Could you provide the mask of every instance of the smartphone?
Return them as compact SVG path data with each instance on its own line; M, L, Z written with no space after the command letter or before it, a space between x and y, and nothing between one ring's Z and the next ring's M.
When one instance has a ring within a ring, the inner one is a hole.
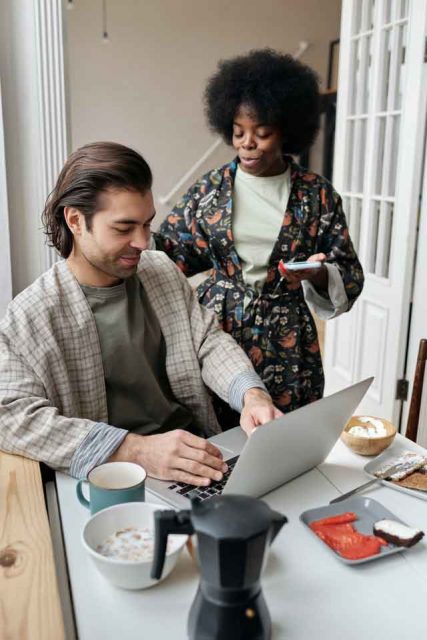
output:
M310 269L317 269L322 266L322 262L318 261L313 261L311 262L293 262L283 263L284 268L289 271L296 271Z

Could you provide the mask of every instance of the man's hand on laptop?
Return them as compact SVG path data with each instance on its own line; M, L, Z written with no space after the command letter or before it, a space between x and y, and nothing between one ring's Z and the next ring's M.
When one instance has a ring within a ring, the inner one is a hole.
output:
M149 436L145 436L129 433L125 438L120 446L109 459L109 461L123 461L136 462L144 467L148 475L159 479L170 480L201 486L208 486L212 480L221 480L228 467L223 460L222 454L219 449L206 439L194 435L184 430L177 429L166 433Z
M255 428L283 415L281 411L274 406L270 395L260 388L252 388L245 393L244 400L244 405L241 413L240 424L242 428L248 436L252 433Z

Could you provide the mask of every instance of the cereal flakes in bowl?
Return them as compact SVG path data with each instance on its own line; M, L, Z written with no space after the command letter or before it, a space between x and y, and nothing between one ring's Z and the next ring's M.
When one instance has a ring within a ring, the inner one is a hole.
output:
M98 512L89 519L82 532L82 539L83 545L97 568L113 585L127 589L141 589L149 587L160 582L150 576L154 552L154 511L168 508L163 505L145 502L135 502L115 505ZM164 568L161 579L165 578L174 568L187 539L186 535L174 534L169 536Z

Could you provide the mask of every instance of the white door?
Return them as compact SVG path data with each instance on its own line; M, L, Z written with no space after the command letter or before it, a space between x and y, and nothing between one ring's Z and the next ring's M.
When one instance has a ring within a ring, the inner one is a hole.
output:
M400 404L396 399L397 380L403 376L416 234L416 223L420 186L426 102L423 81L427 16L427 2L423 0L344 0L342 14L336 137L334 184L343 197L351 234L365 272L365 286L361 297L351 312L327 324L325 354L326 394L369 375L375 375L375 380L358 410L398 421Z
M2 104L1 85L0 87L0 321L4 315L7 306L11 299L12 293L11 272L9 235L8 210L6 175L4 140L4 134L2 112Z

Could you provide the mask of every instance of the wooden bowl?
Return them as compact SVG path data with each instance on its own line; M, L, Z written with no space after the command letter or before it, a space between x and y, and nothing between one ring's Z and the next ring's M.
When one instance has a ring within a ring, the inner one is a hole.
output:
M366 456L372 456L377 455L387 448L392 442L396 434L396 429L391 422L388 421L383 418L375 418L382 422L388 434L384 436L376 436L367 437L359 436L348 433L349 430L354 426L361 425L360 418L362 416L353 416L346 425L341 435L342 441L351 449L358 454Z

